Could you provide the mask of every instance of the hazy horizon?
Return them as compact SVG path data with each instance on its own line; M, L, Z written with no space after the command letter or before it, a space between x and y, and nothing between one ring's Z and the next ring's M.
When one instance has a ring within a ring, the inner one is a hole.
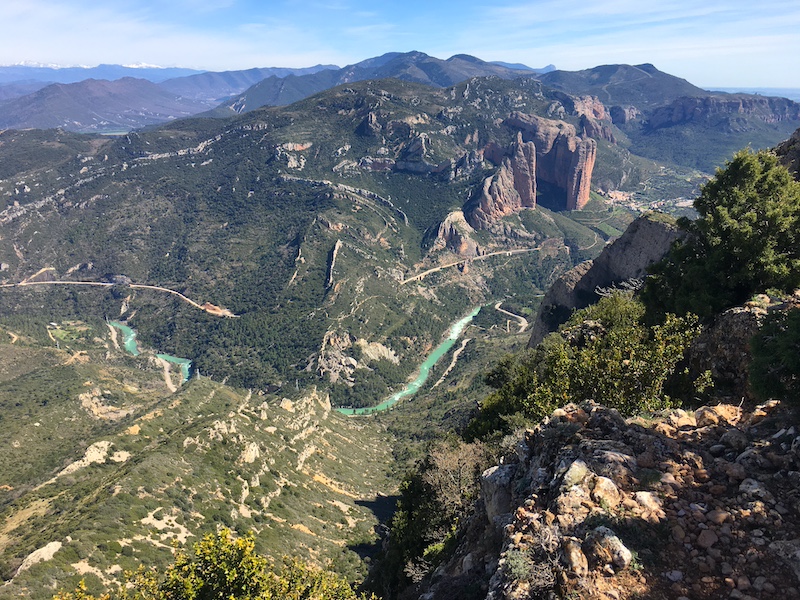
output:
M631 0L597 0L570 6L553 0L513 0L491 5L471 0L437 2L369 3L363 0L326 0L301 4L293 0L265 3L254 0L179 0L166 4L149 0L139 0L134 6L123 0L109 0L101 5L85 0L9 0L0 5L0 18L5 25L0 47L0 63L10 65L28 62L50 65L144 64L215 71L238 70L256 67L305 67L320 64L348 65L388 52L417 50L441 58L464 53L489 61L522 63L537 69L551 63L563 70L575 71L605 64L654 64L657 68L703 87L800 88L800 75L794 51L800 44L800 4L777 0L766 0L758 5L742 0L710 0L702 5L684 0L645 5Z

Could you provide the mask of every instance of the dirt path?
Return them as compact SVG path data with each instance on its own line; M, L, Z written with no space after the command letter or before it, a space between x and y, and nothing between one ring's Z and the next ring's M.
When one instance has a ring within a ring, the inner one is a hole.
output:
M400 282L400 286L413 281L418 281L430 274L448 268L461 265L473 261L483 260L493 256L498 256L502 255L509 256L531 252L540 251L541 247L530 248L509 250L492 252L487 254L471 257L429 269L423 272L408 278Z
M109 323L106 323L110 331L110 337L115 349L120 350L120 347L118 342L117 333L117 329Z
M155 357L156 362L162 366L163 370L163 378L166 385L170 392L175 393L178 388L174 384L171 377L170 368L170 364L167 360Z
M525 331L529 325L529 321L520 315L513 313L501 308L502 301L496 302L495 309L499 312L508 316L517 321L519 328L518 334Z
M454 351L450 364L437 382L433 384L432 388L435 388L441 384L449 374L455 366L460 355L465 348L467 343L471 341L471 338L465 338L462 342L461 346Z
M201 305L179 292L165 287L142 284L129 284L128 287L135 289L148 289L171 294L194 307L204 311L215 316L232 318L236 318L239 316L226 309L207 302ZM110 287L118 284L98 282L47 281L40 282L30 281L29 278L18 283L6 284L0 284L0 288L15 288L27 286L42 285L70 285L81 286ZM39 271L34 277L40 273L50 269L48 268Z

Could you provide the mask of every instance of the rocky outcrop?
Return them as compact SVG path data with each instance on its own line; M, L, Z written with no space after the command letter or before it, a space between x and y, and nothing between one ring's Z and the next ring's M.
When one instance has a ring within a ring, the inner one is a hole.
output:
M471 236L475 231L468 223L462 211L455 211L448 214L444 220L439 226L432 245L432 250L437 251L446 248L461 256L475 256L479 255L481 251L480 247L477 243Z
M500 162L499 170L493 175L485 179L479 197L468 207L466 219L475 229L487 229L498 219L518 212L523 208L534 208L536 204L536 171L537 167L536 146L531 142L523 142L522 134L518 134L516 141L504 151L495 145L490 145L485 153L488 159Z
M759 294L743 305L731 308L717 316L713 322L707 326L690 347L687 357L691 378L696 378L706 371L710 372L715 383L715 393L733 400L752 399L752 393L748 385L749 374L752 357L750 350L750 341L763 324L767 315L773 312L800 309L800 291L796 291L791 297L772 297L766 294Z
M701 599L797 597L800 584L800 474L800 429L786 420L790 413L774 401L747 411L735 405L705 406L693 412L674 410L650 421L635 418L625 421L617 411L589 402L581 406L569 405L556 411L538 427L518 433L499 465L483 473L482 501L474 518L464 527L454 557L437 569L420 590L428 600L460 597L459 591L482 589L478 597L494 600L578 597L591 600L688 597Z
M375 137L381 134L382 127L375 112L370 111L358 126L356 129L356 134L365 137Z
M615 105L610 108L609 112L613 125L625 125L633 121L639 120L641 117L641 113L638 108L629 105L627 106L623 106Z
M579 265L560 278L546 293L533 324L529 347L535 346L550 332L566 321L574 310L586 307L599 299L595 289L608 287L630 280L644 277L648 266L662 258L681 234L673 220L665 215L653 213L642 216L635 220L619 238L605 248L597 258Z
M800 129L797 129L790 138L779 145L775 150L781 163L794 175L795 179L800 180Z
M607 141L612 144L616 144L616 138L611 127L605 122L583 115L580 120L580 125L583 136Z
M769 124L800 119L800 104L787 99L747 95L722 95L718 96L694 97L680 97L667 106L656 109L648 116L648 128L655 129L679 125L691 122L704 122L711 118L730 116L745 116L755 118Z
M537 178L557 186L566 192L566 210L579 210L585 205L589 198L592 173L596 158L596 142L590 138L579 137L574 126L565 122L551 120L514 111L509 118L505 120L505 124L521 131L523 141L534 143L537 157L536 170Z

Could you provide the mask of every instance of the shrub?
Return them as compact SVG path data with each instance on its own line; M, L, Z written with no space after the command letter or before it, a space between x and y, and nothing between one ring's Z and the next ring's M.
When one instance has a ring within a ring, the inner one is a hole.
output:
M690 343L701 332L697 318L691 315L679 318L669 313L661 324L648 327L641 323L645 312L644 305L627 292L615 291L592 306L577 312L558 332L550 335L536 348L518 357L507 357L487 376L487 382L497 389L484 403L480 413L469 426L467 434L473 437L483 437L495 431L508 431L512 423L519 423L516 414L530 420L539 420L566 403L593 400L616 409L627 415L661 409L670 405L671 400L664 391L665 385L676 373L676 369Z
M75 591L57 593L54 600L198 600L224 598L234 600L367 600L366 596L356 594L345 580L334 574L308 565L296 559L285 558L277 568L266 558L255 553L255 541L252 535L234 539L229 530L224 529L216 534L209 534L193 546L191 554L179 549L174 560L162 575L155 569L148 570L141 566L137 572L128 574L128 581L126 585L97 597L89 595L83 580Z

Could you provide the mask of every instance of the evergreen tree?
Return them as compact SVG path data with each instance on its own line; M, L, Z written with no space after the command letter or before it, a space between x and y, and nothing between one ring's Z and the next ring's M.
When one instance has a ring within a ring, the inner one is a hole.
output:
M647 283L643 297L651 313L657 315L669 312L680 314L692 312L705 318L744 301L755 293L769 289L788 291L800 285L800 186L770 152L742 150L706 184L694 205L700 216L697 220L680 219L679 224L688 233L655 268Z

